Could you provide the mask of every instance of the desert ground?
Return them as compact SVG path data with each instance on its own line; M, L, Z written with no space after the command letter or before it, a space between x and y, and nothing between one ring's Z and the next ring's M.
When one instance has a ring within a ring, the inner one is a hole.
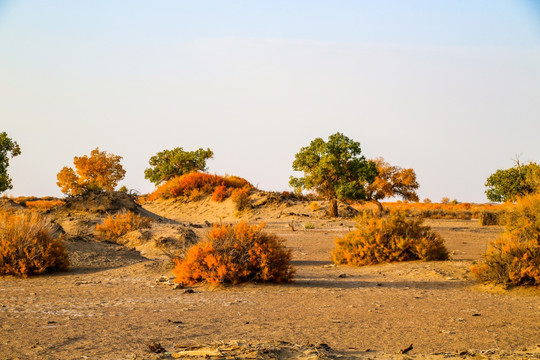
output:
M158 201L145 204L138 211L156 219L150 230L127 235L118 243L96 240L91 229L110 210L72 206L47 215L64 230L71 264L70 271L26 278L0 277L0 359L170 359L174 358L317 359L458 359L540 359L540 291L536 289L506 289L481 285L469 274L469 266L481 257L487 246L503 229L496 226L480 226L476 220L426 220L426 224L441 234L453 256L451 261L394 263L356 268L332 265L330 256L335 239L354 229L353 218L326 218L322 211L314 211L305 203L271 203L262 197L250 211L236 216L229 203ZM230 223L241 219L254 223L266 222L266 230L284 238L293 252L293 264L297 270L294 283L273 285L251 283L234 286L212 286L204 284L180 289L173 281L171 253L204 237L216 222Z

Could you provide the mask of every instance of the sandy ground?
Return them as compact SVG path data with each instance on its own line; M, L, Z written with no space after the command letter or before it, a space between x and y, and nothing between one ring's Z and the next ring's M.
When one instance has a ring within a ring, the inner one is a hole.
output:
M0 359L126 359L209 358L357 358L361 359L400 358L491 358L540 359L540 291L533 289L504 291L500 289L480 286L469 275L468 268L485 250L488 242L496 237L501 230L497 227L480 227L476 221L443 220L426 222L442 235L453 254L453 260L442 262L413 262L356 268L332 265L329 259L335 237L344 235L354 225L350 220L336 221L299 216L295 223L311 222L316 229L291 231L289 218L267 220L267 229L285 238L287 246L293 249L294 265L297 269L296 282L284 285L249 284L225 287L195 286L192 292L173 288L170 260L147 260L137 252L120 245L79 239L67 241L72 267L69 272L21 279L12 277L0 277ZM150 352L149 344L160 344L166 352L158 354ZM204 235L209 227L197 228L198 235ZM404 354L398 353L413 344L413 349Z

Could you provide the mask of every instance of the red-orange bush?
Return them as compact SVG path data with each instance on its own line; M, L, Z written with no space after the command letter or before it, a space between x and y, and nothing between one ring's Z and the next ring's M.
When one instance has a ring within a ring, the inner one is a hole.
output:
M218 202L222 202L228 195L227 186L223 185L220 185L215 188L213 193L212 194L212 200Z
M9 275L25 276L33 274L39 274L52 271L66 270L69 265L68 256L65 247L62 242L61 236L54 236L55 231L50 222L35 212L28 212L16 214L4 212L0 212L0 275Z
M428 227L423 225L423 221L419 219L408 220L402 212L392 212L388 218L376 217L366 214L358 218L357 230L349 233L345 237L336 239L336 248L332 253L333 263L360 266L388 262L416 260L443 260L448 259L449 255L442 238Z
M253 186L243 179L235 176L225 176L225 177L203 173L191 173L176 177L159 186L153 193L149 195L147 200L150 201L160 198L171 198L176 197L189 196L194 190L198 190L202 194L212 194L218 186L224 186L227 188L236 188L240 187L253 188Z
M250 189L246 187L242 188L239 188L235 189L234 188L231 194L231 198L234 204L235 204L235 208L237 211L241 211L246 209L250 207L251 204L249 198Z
M291 258L291 250L284 247L284 240L274 235L263 232L264 224L257 226L251 226L244 222L234 225L214 226L206 241L191 247L184 259L175 259L176 266L173 272L176 276L175 282L187 285L191 285L201 281L206 281L213 284L219 284L230 283L235 284L248 281L281 283L293 281L294 270L290 264Z
M102 238L114 240L133 230L150 227L152 219L135 214L132 212L129 211L125 212L120 212L113 217L110 215L104 220L102 224L96 224L96 234Z

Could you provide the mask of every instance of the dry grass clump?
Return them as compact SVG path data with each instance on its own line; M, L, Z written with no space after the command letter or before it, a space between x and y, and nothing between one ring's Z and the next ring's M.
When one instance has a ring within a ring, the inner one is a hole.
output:
M500 225L503 221L504 216L504 212L502 211L492 211L486 210L480 212L478 217L480 225L483 226L487 226Z
M231 198L235 206L235 209L239 212L249 208L251 204L249 197L250 190L247 186L243 188L237 188L232 190L231 194Z
M205 173L195 172L173 178L161 185L151 194L146 197L145 201L151 201L160 198L170 198L185 197L192 200L201 199L204 195L211 194L214 201L222 202L234 189L241 188L246 188L253 189L254 187L246 180L240 177L227 175L223 176L213 175Z
M110 215L104 220L102 224L96 224L96 233L99 237L107 239L115 240L127 233L142 228L149 228L152 221L152 219L135 214L129 210L125 212L120 212L113 217Z
M61 238L54 235L54 229L49 221L35 212L14 213L0 212L0 275L8 275L25 276L48 272L66 270L69 265L68 256L64 245Z
M380 218L365 214L357 218L357 230L349 233L344 237L336 239L336 248L332 253L333 263L360 266L376 264L386 262L417 260L445 260L450 257L441 237L427 226L423 226L423 220L419 219L408 220L403 212L392 212L388 218Z
M284 248L284 240L274 235L263 232L264 224L257 226L251 226L244 222L234 225L215 225L205 242L192 246L184 259L175 259L176 265L173 272L176 276L175 282L187 285L191 285L202 281L206 281L212 284L223 284L227 283L236 284L249 281L263 282L284 283L292 281L295 272L290 263L292 250Z
M482 262L471 267L472 273L481 281L486 283L490 282L505 286L528 285L540 285L540 193L521 198L513 209L508 211L505 217L505 231L499 238L492 242Z
M40 200L28 201L27 200L26 205L29 209L33 209L43 211L47 211L55 207L61 206L65 204L65 202L61 200L55 199L53 200Z

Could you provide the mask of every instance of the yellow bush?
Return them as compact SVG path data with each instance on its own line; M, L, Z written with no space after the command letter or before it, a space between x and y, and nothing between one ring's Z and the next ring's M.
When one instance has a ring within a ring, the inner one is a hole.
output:
M120 212L113 217L110 215L104 220L102 224L96 224L96 232L99 237L115 240L116 239L131 231L143 228L149 228L152 219L135 214L132 212L128 211L126 212Z
M206 241L191 247L184 259L175 259L175 267L173 272L176 276L175 282L187 285L191 285L201 281L206 281L213 284L231 283L235 284L248 281L281 283L293 281L294 270L290 264L291 258L291 250L284 247L284 240L272 234L263 233L264 224L257 226L251 226L244 222L234 225L214 226Z
M3 212L0 212L0 275L10 275L24 276L54 271L66 270L69 265L68 257L64 246L61 237L54 236L54 230L50 222L45 218L34 212L28 212L16 214Z
M336 248L332 253L333 263L360 266L388 262L416 260L443 260L448 259L449 255L442 238L428 227L423 225L422 219L408 220L402 212L392 212L389 218L380 218L365 214L357 219L357 230L349 233L344 237L336 239Z
M481 262L472 266L471 271L482 282L491 282L504 285L540 285L540 194L526 196L519 199L515 207L508 211L505 217L505 232L496 240L490 243L490 247Z
M251 206L250 200L249 198L250 188L246 187L242 188L236 188L232 190L231 197L232 200L235 205L235 210L240 211L245 210Z

